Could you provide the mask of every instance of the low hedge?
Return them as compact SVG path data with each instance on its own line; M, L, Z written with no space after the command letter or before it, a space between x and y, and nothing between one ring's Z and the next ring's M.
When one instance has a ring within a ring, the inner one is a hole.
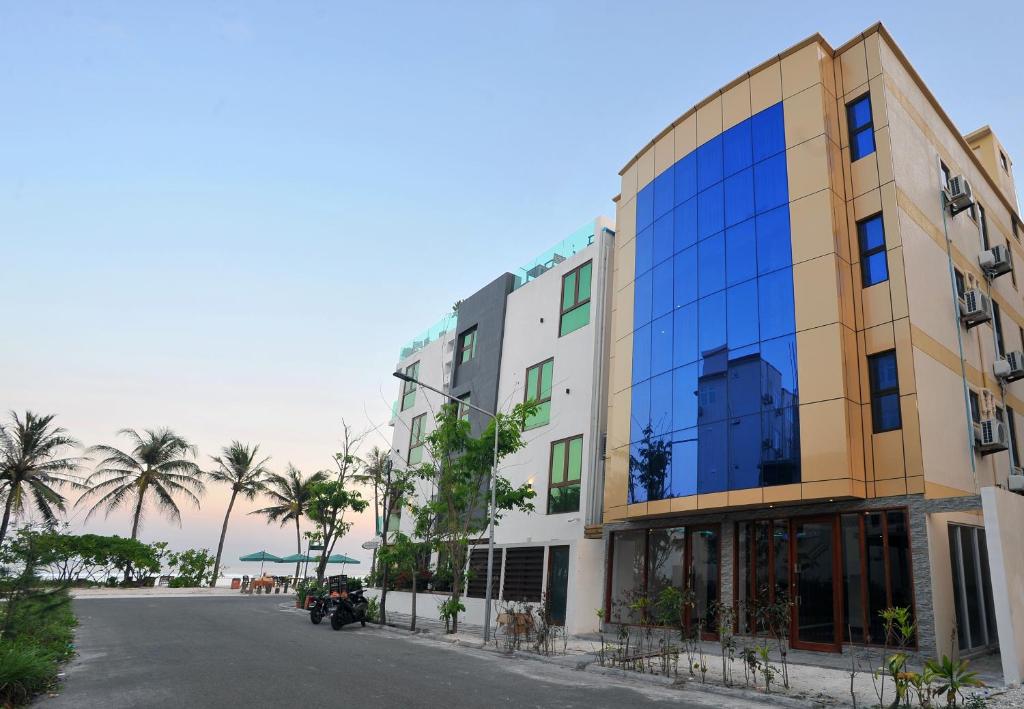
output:
M59 665L74 654L73 631L76 621L71 609L71 600L66 589L48 591L35 591L9 599L3 615L3 635L0 639L0 706L28 703L31 697L52 687L56 681Z

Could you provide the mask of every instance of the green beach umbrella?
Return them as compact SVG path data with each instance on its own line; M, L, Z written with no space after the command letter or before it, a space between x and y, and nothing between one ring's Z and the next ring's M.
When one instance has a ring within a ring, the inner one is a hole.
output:
M328 557L328 563L355 564L359 564L359 561L345 555L341 554L333 554Z
M281 558L280 562L297 563L317 561L319 557L314 557L299 553L297 553Z
M261 575L263 571L263 564L268 561L273 562L282 562L281 558L263 550L256 552L239 557L240 561L261 561Z

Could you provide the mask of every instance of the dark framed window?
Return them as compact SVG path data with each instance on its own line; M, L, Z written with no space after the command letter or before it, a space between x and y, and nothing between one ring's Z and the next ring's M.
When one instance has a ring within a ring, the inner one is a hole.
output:
M458 349L456 354L457 358L457 363L462 364L471 360L475 357L477 328L474 326L464 332L459 336Z
M973 390L969 390L969 400L971 412L971 418L974 423L981 423L981 418L980 399L978 393Z
M736 528L736 628L739 633L753 635L767 633L764 616L759 617L758 610L778 601L788 598L790 581L789 566L790 544L790 529L789 520L757 520L737 523Z
M843 635L847 641L880 645L886 642L884 624L880 611L892 607L907 607L914 610L911 556L907 512L901 509L842 514L840 519L843 565Z
M875 152L875 143L870 98L870 92L847 104L848 129L851 154L851 161L855 161Z
M899 392L896 353L894 349L868 356L868 365L871 394L873 433L879 433L901 428L900 396Z
M991 248L986 216L984 207L978 202L976 202L980 222L982 241L982 246L983 250L988 250Z
M537 547L510 547L505 549L505 565L504 584L501 597L506 601L533 602L541 602L544 570L544 546Z
M410 427L410 434L409 447L407 461L410 465L415 465L422 462L425 444L426 414L424 413L412 419Z
M592 262L589 261L563 276L560 313L560 336L566 335L589 324L592 271Z
M1009 431L1010 441L1010 449L1012 457L1012 465L1016 466L1020 466L1019 452L1014 410L1007 405L1006 412L1006 423Z
M528 368L526 372L526 380L524 401L536 403L537 408L536 412L527 418L524 424L526 430L548 424L550 420L550 416L553 370L553 357L549 359Z
M471 392L466 392L466 393L458 397L458 409L457 414L459 419L465 421L469 421L469 414L471 409L466 405L471 403Z
M956 290L958 298L963 299L966 291L964 274L958 269L954 269Z
M488 560L488 547L475 547L470 552L468 563L468 570L466 588L466 596L470 598L485 598ZM496 548L492 564L491 587L491 599L498 599L500 591L499 585L500 581L504 549Z
M944 162L940 161L940 168L942 187L943 189L948 190L951 177L951 173L950 169Z
M415 402L415 395L417 387L416 382L402 381L402 388L401 405L400 410L404 411L412 407ZM406 367L404 373L414 379L418 379L419 362L417 361Z
M995 336L996 356L1000 357L1004 356L1006 350L1001 318L1001 311L998 303L993 298L992 302L993 316L992 322Z
M1000 161L1001 166L1004 171L1009 172L1008 158L1004 152L999 151Z
M889 276L887 262L887 256L883 221L880 213L857 222L863 288L868 287L888 280Z
M548 501L547 514L557 514L569 512L579 511L581 483L583 444L583 435L552 442L549 463Z

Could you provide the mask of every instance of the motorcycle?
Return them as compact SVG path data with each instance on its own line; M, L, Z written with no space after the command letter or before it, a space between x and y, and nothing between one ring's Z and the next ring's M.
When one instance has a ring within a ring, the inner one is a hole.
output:
M315 598L309 610L311 622L315 625L319 624L325 616L329 616L333 613L335 605L337 604L337 594L325 592Z
M359 621L362 627L366 627L366 613L368 606L368 602L365 598L363 589L349 591L343 591L336 597L336 602L330 615L332 630L339 630L345 625Z

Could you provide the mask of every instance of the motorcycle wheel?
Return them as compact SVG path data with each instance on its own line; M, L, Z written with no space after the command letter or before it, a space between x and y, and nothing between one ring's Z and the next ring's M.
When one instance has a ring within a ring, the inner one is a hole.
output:
M365 627L366 626L366 622L365 620L361 620L361 627Z
M310 621L315 625L319 625L322 619L322 614L318 608L314 607L310 612Z
M342 628L344 624L340 616L340 613L336 612L331 614L331 626L333 630L338 631Z

